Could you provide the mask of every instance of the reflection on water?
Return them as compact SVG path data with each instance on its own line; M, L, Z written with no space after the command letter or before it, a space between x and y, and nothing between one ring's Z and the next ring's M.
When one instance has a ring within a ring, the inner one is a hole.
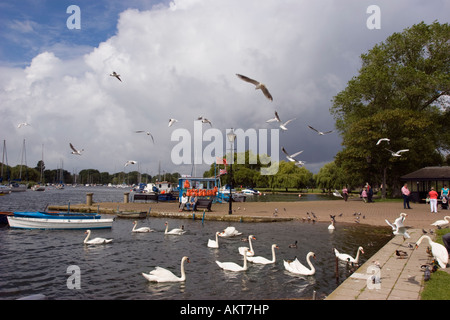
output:
M219 249L207 248L208 239L215 239L215 231L220 231L230 225L226 222L206 221L202 224L199 220L169 219L170 229L183 224L187 232L181 236L164 235L165 219L157 218L140 219L139 226L148 226L157 231L148 233L131 233L132 220L116 219L111 230L94 230L91 237L102 237L114 239L112 243L100 246L83 246L84 230L18 230L0 227L0 242L2 246L0 253L2 281L0 287L0 299L13 299L32 294L41 293L52 299L210 299L214 300L237 299L271 299L310 298L315 290L319 295L327 295L349 275L345 264L340 266L338 282L335 273L335 260L332 247L354 256L359 245L364 247L365 253L362 257L363 263L391 238L390 229L365 226L337 224L334 232L327 231L328 223L303 223L299 221L270 223L236 223L232 224L244 234L238 237L229 239L219 238ZM276 251L277 263L269 265L257 265L249 263L248 271L235 273L221 270L216 264L215 260L235 262L242 265L244 259L238 252L239 246L248 246L248 242L240 241L251 234L255 235L253 246L256 255L271 258L271 246L274 242L280 247ZM160 266L170 270L179 276L181 258L185 255L189 256L191 263L185 265L187 279L185 283L161 284L149 283L141 274ZM300 276L291 274L284 269L283 260L298 258L304 265L308 251L315 251L316 259L311 260L317 270L314 276ZM81 269L81 289L67 289L67 267L75 264ZM79 201L61 192L57 196L65 201ZM45 203L59 203L51 199L45 199L43 194L41 203L32 204L37 207ZM16 200L15 206L24 211L24 203ZM299 248L293 249L288 246L297 240ZM80 203L84 201L85 191L80 194ZM37 192L25 192L31 196L35 197ZM3 199L8 195L0 198L0 205L4 205ZM122 191L117 194L121 202ZM56 195L46 192L49 197Z

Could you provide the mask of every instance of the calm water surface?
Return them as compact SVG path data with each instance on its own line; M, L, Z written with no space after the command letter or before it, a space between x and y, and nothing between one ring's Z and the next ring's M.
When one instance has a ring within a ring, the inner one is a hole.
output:
M276 223L232 223L244 235L231 239L219 239L219 250L206 247L208 239L214 239L214 234L230 225L226 222L206 221L202 224L200 220L180 219L169 219L169 228L175 228L183 224L187 232L181 236L164 235L165 219L157 218L139 219L138 226L150 226L155 232L140 234L131 233L132 220L116 219L111 229L93 231L92 237L114 238L112 243L100 246L83 246L84 230L18 230L0 226L0 299L14 299L33 294L41 293L50 299L208 299L217 300L310 298L315 290L320 298L329 294L350 274L347 266L340 265L338 281L335 274L335 260L332 247L354 256L359 245L364 247L365 253L362 257L363 263L391 239L391 232L385 228L336 224L336 230L330 234L327 223L280 222ZM94 192L94 201L122 202L124 189L79 187L36 192L15 193L0 197L0 211L42 210L49 204L85 203L86 192ZM252 244L256 254L271 258L271 244L276 243L280 248L276 250L277 262L272 265L261 265L249 264L248 271L236 273L224 271L217 266L215 260L243 263L237 247L249 245L240 240L251 234L257 238ZM184 255L189 256L191 263L185 265L187 280L183 283L161 284L149 283L141 274L159 266L169 269L179 276L181 259ZM316 269L316 275L304 277L291 274L284 270L283 259L297 258L306 265L305 256L310 251L316 252L316 259L312 261ZM68 289L67 282L70 276L66 268L75 264L81 269L81 289ZM288 246L298 240L298 248L293 249Z

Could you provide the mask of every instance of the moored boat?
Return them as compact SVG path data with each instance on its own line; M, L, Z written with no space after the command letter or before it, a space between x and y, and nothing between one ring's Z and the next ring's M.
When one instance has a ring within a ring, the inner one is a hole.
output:
M145 212L121 212L117 213L117 216L121 218L141 219L143 219L147 217L147 212L143 211Z
M0 224L8 224L8 220L7 218L8 216L12 216L14 215L13 212L0 212Z

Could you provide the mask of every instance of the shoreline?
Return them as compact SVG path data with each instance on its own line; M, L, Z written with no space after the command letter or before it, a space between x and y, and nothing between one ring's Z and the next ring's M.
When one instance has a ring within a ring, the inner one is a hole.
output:
M330 215L335 215L336 224L343 223L349 223L388 227L385 218L392 223L402 212L409 214L404 222L408 228L423 229L427 230L435 228L430 224L450 214L450 210L438 210L438 213L431 213L429 204L411 203L411 209L403 209L403 202L380 202L366 203L356 200L345 201L337 200L327 200L323 201L269 202L233 202L232 207L233 211L231 215L228 215L229 203L213 203L211 212L206 212L203 218L203 210L194 212L196 219L248 222L272 222L292 220L298 220L308 222L308 213L311 218L313 212L316 217L315 222L331 222ZM89 212L98 212L102 214L116 214L120 212L150 212L148 216L175 218L194 218L192 211L178 212L178 202L139 203L135 202L124 203L116 202L105 202L101 203L94 203L90 206L83 204L70 204L70 211ZM49 205L48 210L67 211L68 205Z

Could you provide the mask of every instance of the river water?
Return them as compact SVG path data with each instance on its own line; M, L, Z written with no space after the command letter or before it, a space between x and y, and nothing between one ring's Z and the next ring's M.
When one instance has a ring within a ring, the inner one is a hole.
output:
M33 294L43 294L49 299L114 299L215 300L298 299L310 299L315 291L318 298L322 298L332 292L350 273L350 267L339 263L338 279L335 272L335 259L332 248L336 247L340 251L354 256L358 247L363 245L365 252L361 260L362 264L392 238L391 232L385 228L357 225L336 225L336 229L331 234L327 229L328 223L304 223L300 221L269 223L232 223L244 235L231 239L219 239L219 249L207 248L208 239L214 239L216 233L231 225L227 222L181 219L168 219L170 229L183 225L187 232L181 236L164 235L164 218L146 218L138 221L138 226L148 226L156 231L142 234L131 233L132 220L116 219L111 229L93 230L92 237L113 238L113 243L99 246L83 246L84 230L17 230L4 226L0 227L0 299L14 299ZM63 190L49 189L44 192L27 191L23 193L14 193L0 197L0 211L43 210L49 204L85 203L86 192L93 192L95 202L111 201L121 203L124 189L118 189L101 187L89 188L85 187L73 188L68 187ZM235 262L242 265L244 261L238 252L238 247L249 245L241 239L254 234L253 248L257 254L271 259L271 246L274 242L280 247L276 252L277 262L272 265L261 265L249 264L248 271L235 273L221 270L215 260ZM183 283L157 284L148 282L141 274L160 266L170 270L179 276L181 258L186 255L191 260L185 267L187 280ZM315 275L306 277L291 274L284 269L283 260L297 258L306 265L305 257L310 250L316 253L316 259L311 260L316 269ZM71 265L80 270L79 289L75 289ZM297 240L298 248L288 247Z

